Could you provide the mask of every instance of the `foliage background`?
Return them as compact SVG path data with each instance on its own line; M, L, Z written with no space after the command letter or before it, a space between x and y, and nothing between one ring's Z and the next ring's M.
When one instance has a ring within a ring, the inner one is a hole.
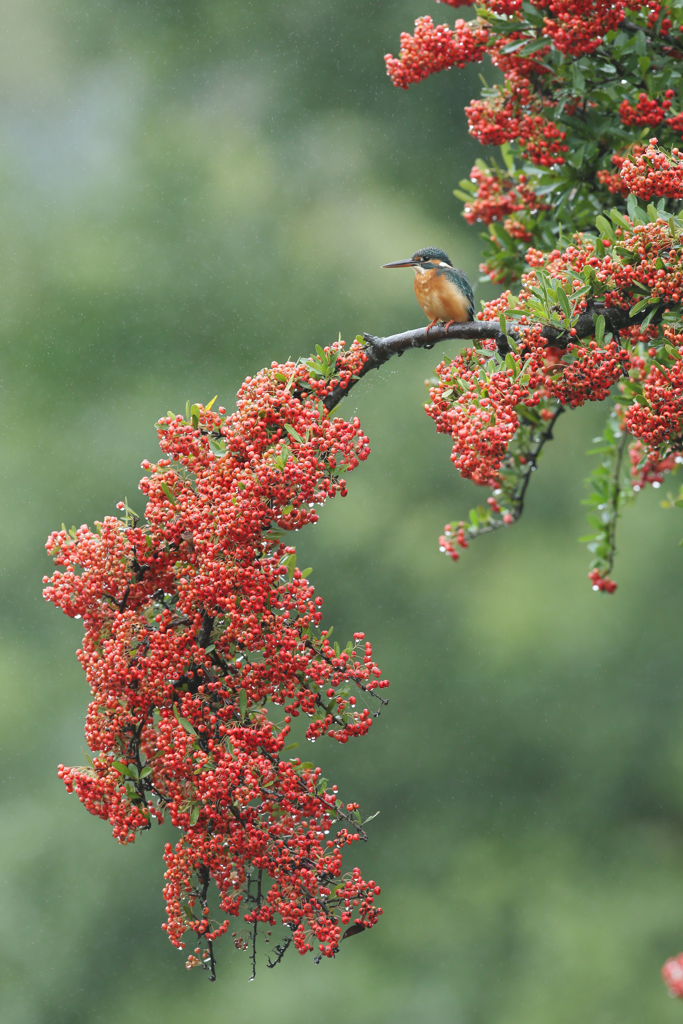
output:
M374 454L352 475L349 498L333 502L297 542L338 635L365 628L391 684L391 705L363 742L315 747L315 761L369 812L378 810L362 869L381 883L385 916L376 931L345 943L335 962L318 965L294 955L249 986L246 959L223 942L216 986L188 973L161 931L162 828L124 849L63 790L55 764L82 763L86 683L74 656L81 628L41 602L41 578L50 565L41 548L50 529L102 518L124 494L135 508L140 459L154 456L156 417L217 393L227 407L247 372L363 330L386 334L422 323L407 274L382 275L378 266L426 244L440 245L475 279L480 239L462 223L451 191L479 153L467 137L462 106L478 89L477 69L443 74L403 94L389 85L381 57L426 9L427 0L107 2L5 0L0 48L0 259L2 374L1 690L0 1017L9 1024L282 1021L454 1024L652 1024L680 1019L657 976L662 959L683 949L683 701L680 687L682 520L657 508L661 492L644 494L623 524L616 596L593 595L587 583L580 498L588 448L601 411L588 407L563 418L522 522L510 532L483 539L455 565L436 550L443 523L465 513L474 493L451 469L448 438L437 438L421 407L437 352L412 354L364 382L350 398L370 436Z

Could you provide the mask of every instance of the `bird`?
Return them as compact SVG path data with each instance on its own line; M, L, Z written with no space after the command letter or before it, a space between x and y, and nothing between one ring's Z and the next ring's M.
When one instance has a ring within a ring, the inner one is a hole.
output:
M442 321L447 327L456 322L468 322L474 319L474 297L469 279L461 270L454 268L452 262L444 251L434 247L426 247L415 252L409 259L405 259L383 265L382 269L411 267L415 270L414 288L417 299L430 322L427 329Z

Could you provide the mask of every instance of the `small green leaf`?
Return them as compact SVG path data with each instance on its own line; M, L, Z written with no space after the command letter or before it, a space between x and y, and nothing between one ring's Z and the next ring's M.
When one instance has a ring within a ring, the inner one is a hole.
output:
M601 234L606 235L612 242L616 241L616 236L613 227L602 214L596 217L596 225Z
M567 320L571 320L571 311L567 295L561 285L557 285L557 295L561 306Z
M285 424L285 430L299 443L303 445L304 441L293 426L289 424Z
M643 220L643 216L636 198L631 192L627 197L627 208L629 217L634 224Z
M177 507L178 503L176 498L166 482L162 480L160 483L161 488L173 506Z
M593 316L595 331L595 340L598 345L601 345L604 339L605 331L605 319L603 315Z
M617 224L621 227L630 231L633 228L619 210L613 208L608 212L613 223Z
M192 810L190 816L190 825L193 826L197 823L199 817L200 811L200 805L197 803L193 805Z
M375 819L380 813L380 811L378 811L364 820L361 825L365 825L369 822Z
M131 766L126 765L119 761L114 761L112 765L119 773L128 777L132 779L137 779L137 771L132 770Z
M188 720L181 716L178 710L176 705L174 705L173 708L174 715L179 724L190 734L196 737L197 735L195 730Z
M316 766L311 762L302 762L295 767L302 770L311 770Z
M649 295L647 297L641 300L633 306L630 310L629 316L632 317L638 313L642 309L651 303L651 299Z
M141 770L139 778L143 779L147 777L151 774L153 770L153 765L148 764Z
M243 721L247 720L246 719L246 713L247 709L248 697L246 690L242 688L239 694L239 701L240 715Z

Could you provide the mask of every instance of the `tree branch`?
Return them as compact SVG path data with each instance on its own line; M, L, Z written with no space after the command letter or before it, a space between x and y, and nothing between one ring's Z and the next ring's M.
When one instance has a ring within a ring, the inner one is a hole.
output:
M438 343L449 340L461 340L472 341L493 339L501 356L511 351L506 334L502 332L498 321L481 321L438 325L425 327L386 337L378 337L363 333L368 358L359 373L344 387L336 386L324 400L325 407L330 411L336 407L362 377L372 370L380 367L394 355L400 356L410 349L430 349ZM631 318L628 310L611 307L605 307L605 303L593 302L588 311L580 314L574 325L576 332L572 337L567 330L546 326L541 334L549 345L562 349L575 340L594 335L595 331L593 316L604 315L606 330L614 333L643 321L650 311L647 307ZM516 339L517 333L510 330L510 335ZM658 322L657 313L651 322Z

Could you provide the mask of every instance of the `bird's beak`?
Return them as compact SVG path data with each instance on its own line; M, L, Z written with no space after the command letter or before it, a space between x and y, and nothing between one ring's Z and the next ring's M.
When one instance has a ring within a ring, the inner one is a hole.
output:
M406 267L412 267L417 265L417 261L411 258L402 260L386 264L382 266L382 270L383 269Z

